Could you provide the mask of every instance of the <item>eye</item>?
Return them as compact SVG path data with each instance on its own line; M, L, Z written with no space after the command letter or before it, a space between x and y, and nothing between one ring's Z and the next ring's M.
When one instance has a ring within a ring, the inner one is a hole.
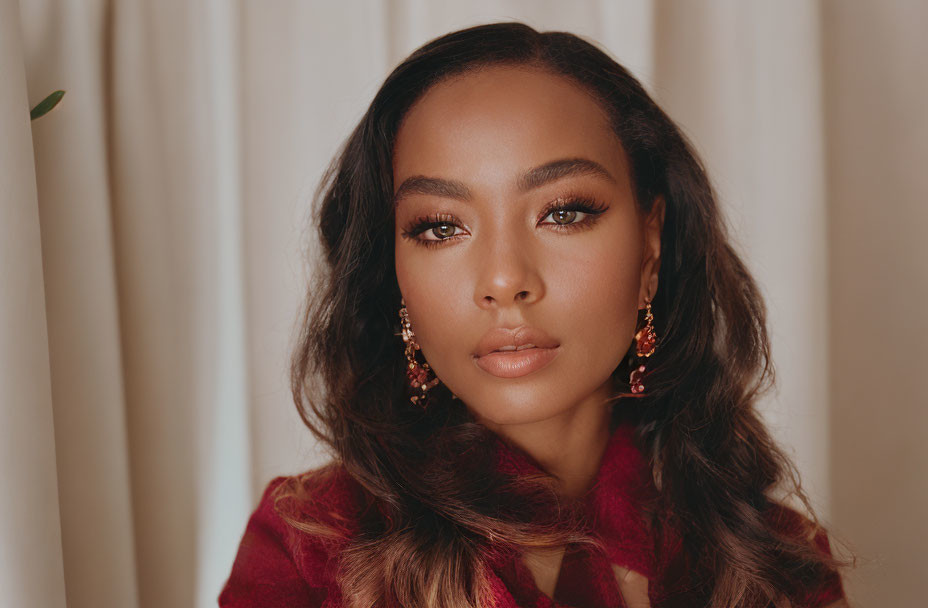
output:
M541 222L539 223L553 226L557 229L570 229L590 226L597 220L596 216L606 211L608 207L591 198L575 196L576 197L559 198L549 204L542 213L542 219L551 216L554 222ZM583 217L577 222L578 214Z
M579 211L567 209L558 209L548 214L548 215L553 216L552 218L556 224L563 225L571 224L576 218L578 213L583 213Z
M456 233L455 229L464 229L453 216L446 214L437 214L416 218L403 231L402 236L414 242L428 247L433 246L438 246L449 240L457 240L462 233Z
M435 236L435 239L428 239L431 240L446 240L451 237L456 236L455 231L458 227L450 223L442 222L436 224L424 232L428 236Z
M607 206L589 197L572 195L558 198L548 204L541 213L541 220L551 216L554 222L539 222L539 225L549 226L556 230L574 230L592 227L598 216L607 210ZM419 245L430 247L441 246L450 241L458 240L466 234L464 227L451 214L435 214L416 218L409 223L401 233L403 237Z

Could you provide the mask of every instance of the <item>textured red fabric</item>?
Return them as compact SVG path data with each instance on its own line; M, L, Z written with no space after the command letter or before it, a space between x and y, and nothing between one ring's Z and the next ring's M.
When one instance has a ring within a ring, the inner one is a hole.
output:
M606 555L567 547L553 599L539 591L528 568L518 558L487 558L491 571L491 584L498 608L584 608L625 606L611 567L612 563L639 572L649 579L648 591L652 607L690 605L678 589L687 569L681 560L678 541L669 540L662 563L656 563L640 503L655 492L645 459L635 444L633 425L624 422L613 431L587 502L596 530L607 548ZM324 539L292 529L275 511L270 497L273 490L287 478L279 477L271 481L247 525L229 578L218 598L222 608L271 607L337 608L344 605L335 577L343 541ZM334 476L313 490L314 502L307 514L341 524L349 534L357 528L353 516L360 495L357 483L342 469L337 469ZM845 596L840 577L835 573L806 595L806 608L825 606ZM528 473L540 470L526 454L498 440L498 465L509 472ZM771 521L783 531L798 531L805 518L789 508L780 507L770 513ZM824 553L831 552L826 534L822 530L814 540Z

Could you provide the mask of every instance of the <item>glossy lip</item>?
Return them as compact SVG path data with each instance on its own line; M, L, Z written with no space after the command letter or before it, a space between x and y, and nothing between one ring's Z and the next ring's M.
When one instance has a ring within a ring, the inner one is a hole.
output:
M488 373L501 378L514 378L524 376L547 366L557 355L560 351L558 347L544 348L534 347L519 351L495 352L479 357L475 357L476 365Z
M514 328L496 327L487 332L480 341L473 355L476 365L492 375L503 378L521 377L544 367L552 361L560 351L558 342L541 329L525 326ZM534 347L516 351L497 351L504 347L519 347L530 343Z

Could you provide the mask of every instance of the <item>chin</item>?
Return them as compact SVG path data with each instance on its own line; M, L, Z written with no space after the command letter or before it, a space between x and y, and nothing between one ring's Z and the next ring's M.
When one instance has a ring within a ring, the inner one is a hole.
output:
M508 402L504 399L497 399L491 407L473 407L468 404L468 409L475 415L478 421L489 423L493 425L515 425L539 422L563 413L566 410L556 408L539 406L538 399L530 403L522 402Z

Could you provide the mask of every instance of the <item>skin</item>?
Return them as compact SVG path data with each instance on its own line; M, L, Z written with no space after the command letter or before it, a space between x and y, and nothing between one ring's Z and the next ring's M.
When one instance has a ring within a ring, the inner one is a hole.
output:
M493 67L436 85L413 106L400 128L394 151L394 183L397 191L409 177L423 176L459 181L472 194L467 202L448 195L409 193L396 201L396 274L421 351L437 375L484 425L518 445L560 481L564 495L581 496L593 482L609 437L610 375L632 343L638 312L657 291L664 204L659 198L647 217L635 206L627 158L600 105L582 89L565 78L532 68ZM498 379L477 367L470 357L484 332L496 326L515 327L525 324L543 329L560 342L561 354L545 368L517 379ZM562 158L586 158L601 164L614 179L592 174L566 176L524 193L516 182L529 169ZM566 214L565 223L597 220L573 231L553 228L554 214L539 217L547 202L572 194L585 194L609 206L598 216ZM542 592L553 596L564 548L528 553L522 558ZM636 571L613 565L614 574L629 608L648 608L648 579ZM424 240L451 239L429 248L403 236L405 228L419 217L437 214L452 216L448 225L415 236ZM845 599L826 608L848 608Z
M451 179L468 189L468 201L458 197L462 192L407 190L396 200L395 231L396 276L422 353L440 380L461 399L480 422L524 450L560 482L563 495L579 496L591 488L609 437L609 419L614 391L611 376L633 342L638 312L657 291L664 204L659 198L648 216L635 203L627 157L600 104L571 80L536 68L499 66L468 73L434 86L409 110L397 134L393 159L395 193L412 177ZM558 356L544 368L519 378L499 379L476 366L472 356L481 337L492 327L540 327L560 343ZM529 170L559 159L579 159L597 162L609 176L593 172L568 174L523 192L518 179ZM552 596L562 552L531 555L526 559L542 590ZM547 203L573 194L591 198L607 210L597 215L579 212L543 214ZM410 236L407 229L419 219L437 214L444 225ZM446 241L427 248L416 240ZM623 570L621 577L637 575Z

